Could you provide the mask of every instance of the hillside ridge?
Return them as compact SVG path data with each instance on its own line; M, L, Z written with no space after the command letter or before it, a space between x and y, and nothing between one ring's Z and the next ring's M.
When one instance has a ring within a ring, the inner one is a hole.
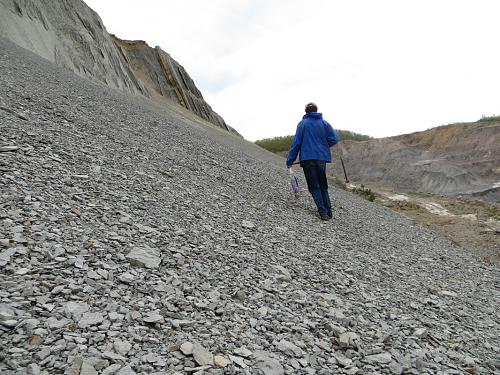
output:
M28 0L0 0L0 35L54 63L67 68L81 76L127 93L149 97L162 103L173 102L191 111L205 120L227 131L237 134L206 102L191 78L181 65L158 47L157 57L153 61L148 59L148 53L138 56L132 56L130 46L135 43L143 52L149 48L144 41L126 43L120 39L108 33L99 16L81 0L36 1ZM152 88L150 76L156 82L162 81L160 89ZM163 68L157 69L158 57Z
M358 142L342 142L333 151L335 157L342 156L351 178L356 181L381 185L405 192L424 192L437 194L456 195L462 194L480 196L495 202L500 202L500 191L497 186L500 181L500 122L486 123L477 122L442 126L419 132L391 137ZM341 177L343 172L338 165L333 167L333 172Z

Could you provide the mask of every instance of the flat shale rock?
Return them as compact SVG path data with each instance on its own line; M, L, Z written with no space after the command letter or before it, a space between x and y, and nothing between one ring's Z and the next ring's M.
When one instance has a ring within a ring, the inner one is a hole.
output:
M193 346L192 353L194 360L201 366L212 365L214 364L213 359L213 354L211 353L200 344L198 343L194 343Z
M280 363L273 355L267 352L263 351L257 351L254 353L255 361L254 367L262 371L264 375L284 375L285 373L283 366Z
M151 269L157 269L161 263L160 252L156 249L143 246L145 247L135 247L128 253L126 257L132 265L134 265Z

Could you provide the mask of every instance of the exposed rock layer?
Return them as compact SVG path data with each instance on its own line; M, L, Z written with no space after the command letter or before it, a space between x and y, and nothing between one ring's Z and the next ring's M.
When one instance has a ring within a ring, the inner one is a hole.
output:
M168 54L159 47L154 48L150 47L143 41L130 41L122 40L113 35L113 40L128 63L137 79L142 82L150 97L160 101L164 98L168 98L176 102L185 108L197 114L204 119L226 130L234 132L225 122L205 101L201 93L183 67Z
M170 100L191 111L205 120L219 127L237 134L205 101L193 81L182 66L159 48L152 49L143 42L128 42L109 35L97 13L80 0L0 0L0 35L58 65L65 66L79 75L104 84L113 88L137 95L143 95L164 103L165 100Z
M349 176L352 180L383 185L402 191L418 191L448 195L463 194L483 195L494 201L500 201L500 193L497 184L500 180L500 123L472 123L443 126L417 133L360 142L341 142L340 147L334 148L335 157L342 155ZM342 168L340 163L336 163L333 170L337 175L342 176Z

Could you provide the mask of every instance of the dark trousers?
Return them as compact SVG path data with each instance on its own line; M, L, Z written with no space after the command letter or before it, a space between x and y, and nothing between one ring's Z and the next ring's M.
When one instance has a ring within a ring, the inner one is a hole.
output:
M326 162L317 160L309 160L300 162L300 164L303 169L309 191L313 198L320 215L326 215L331 213L331 202L329 197L327 180L326 175Z

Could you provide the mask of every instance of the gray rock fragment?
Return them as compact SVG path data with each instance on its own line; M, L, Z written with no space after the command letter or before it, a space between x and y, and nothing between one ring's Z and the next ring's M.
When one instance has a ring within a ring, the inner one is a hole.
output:
M136 373L130 366L126 366L122 368L117 372L116 371L116 375L136 375Z
M88 328L86 327L97 325L102 323L104 319L103 315L99 312L96 313L92 312L87 312L83 314L81 318L78 322L78 326L81 328Z
M198 343L194 343L193 346L193 350L192 354L194 359L199 366L213 365L213 354L211 353L200 344Z
M113 343L113 347L115 351L119 354L123 356L126 356L129 351L131 350L132 346L128 341L116 340Z
M98 373L92 364L91 364L87 361L84 360L81 367L79 375L98 375Z
M369 355L363 358L363 361L372 364L384 364L389 363L392 361L392 357L390 353L386 352L385 353L381 353L372 355Z
M192 355L194 346L193 343L189 342L184 342L180 347L180 351L185 355Z
M65 305L64 309L66 316L70 317L75 320L79 320L84 313L88 312L89 308L89 305L85 303L81 303L72 301L68 301Z
M283 339L275 345L277 346L276 347L281 351L290 356L301 357L303 356L303 350L291 342L288 341L284 339Z
M129 253L126 257L132 265L134 265L151 269L155 269L158 268L161 262L160 253L157 249L152 248L145 246L141 247L134 247Z
M356 347L357 345L358 335L353 332L345 332L340 335L338 340L340 347Z
M264 351L256 351L252 354L254 354L255 362L254 367L262 371L264 375L284 375L285 372L283 367L274 355L268 352Z

